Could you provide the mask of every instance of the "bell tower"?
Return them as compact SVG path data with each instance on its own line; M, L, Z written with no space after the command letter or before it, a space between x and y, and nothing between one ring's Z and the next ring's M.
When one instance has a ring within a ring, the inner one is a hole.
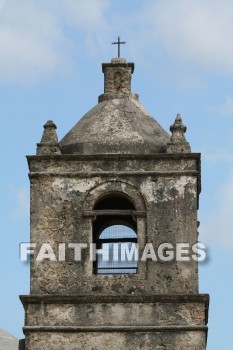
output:
M25 310L25 350L106 350L110 348L114 350L206 350L208 311L208 295L198 294L198 263L194 247L198 241L198 227L197 214L200 189L200 154L191 152L190 146L185 137L186 129L179 114L170 129L171 136L150 116L139 102L138 95L131 92L131 79L135 66L122 58L116 58L102 65L104 76L104 93L100 95L96 106L84 115L59 143L53 121L46 122L41 142L37 145L37 154L28 158L31 189L31 242L36 243L35 251L31 258L31 276L30 295L20 296Z

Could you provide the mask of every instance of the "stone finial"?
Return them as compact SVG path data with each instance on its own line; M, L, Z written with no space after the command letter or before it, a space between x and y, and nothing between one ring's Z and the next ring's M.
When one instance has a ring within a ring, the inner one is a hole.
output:
M58 139L56 131L57 127L54 123L53 121L49 120L44 126L44 131L41 140L41 142L37 144L37 155L46 155L57 154L61 154L60 148L59 146Z
M185 135L184 135L187 129L185 125L183 123L180 114L177 114L177 116L173 125L171 125L170 130L172 133L172 137L171 135L170 141L167 146L167 153L190 153L191 149L189 144L186 140Z

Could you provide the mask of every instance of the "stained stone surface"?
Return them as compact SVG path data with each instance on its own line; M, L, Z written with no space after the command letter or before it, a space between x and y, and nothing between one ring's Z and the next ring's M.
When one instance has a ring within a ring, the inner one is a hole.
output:
M156 333L144 331L145 332L115 332L111 333L97 332L91 333L85 332L81 332L77 334L73 333L62 334L58 332L56 333L51 332L43 333L45 332L31 333L26 342L27 349L34 350L48 350L46 349L55 350L59 349L66 350L81 350L85 349L92 350L107 350L110 348L113 350L170 350L200 350L204 349L205 343L205 336L200 332L192 333L194 332L181 332L178 334L174 333L172 338L170 332L156 332Z
M29 327L39 328L44 326L47 328L59 328L63 327L72 328L102 328L104 329L117 327L124 328L144 327L149 329L152 327L179 327L185 329L199 327L204 329L207 317L208 297L205 295L155 295L151 294L138 296L134 295L113 296L101 295L93 297L89 296L36 296L22 296L21 299L24 305L26 313L25 327Z
M122 193L132 198L137 205L137 211L146 211L146 217L137 217L139 249L143 249L146 242L152 243L155 247L164 242L171 242L174 246L176 242L190 242L191 245L197 241L197 216L199 177L199 154L185 155L172 157L165 153L162 157L157 155L136 157L125 155L120 158L116 155L96 156L73 156L68 159L64 156L30 157L31 197L31 241L39 244L35 255L31 261L31 294L68 294L73 293L104 294L179 293L198 293L198 270L196 261L163 263L150 261L144 262L139 261L139 273L135 275L123 275L103 276L93 274L92 263L87 249L83 257L82 263L75 261L71 249L66 261L50 261L37 262L35 258L42 243L49 241L56 255L58 248L58 243L83 242L88 244L93 241L92 232L92 217L88 214L93 208L95 201L105 193L114 192Z

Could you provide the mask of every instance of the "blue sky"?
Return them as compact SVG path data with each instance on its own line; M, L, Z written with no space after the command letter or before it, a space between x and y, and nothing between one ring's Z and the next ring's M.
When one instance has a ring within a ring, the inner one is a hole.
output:
M186 136L194 152L202 152L202 191L200 199L200 240L207 244L210 257L209 262L200 266L200 292L210 293L211 297L209 325L208 350L230 349L232 342L229 337L232 327L233 295L232 260L233 238L232 226L233 200L233 97L232 81L233 77L233 0L147 0L143 1L135 0L78 0L0 0L0 95L2 168L1 173L1 237L0 256L1 260L0 317L0 327L20 337L23 324L23 309L18 299L18 294L29 294L29 268L18 259L18 242L29 241L29 191L28 170L25 155L35 154L36 143L40 141L44 123L50 118L58 125L58 133L60 140L80 118L87 111L97 103L97 96L103 92L103 79L101 63L110 61L117 51L110 43L120 35L127 43L122 50L122 56L135 63L132 87L140 96L140 101L156 120L168 131L177 113L181 114L188 129Z

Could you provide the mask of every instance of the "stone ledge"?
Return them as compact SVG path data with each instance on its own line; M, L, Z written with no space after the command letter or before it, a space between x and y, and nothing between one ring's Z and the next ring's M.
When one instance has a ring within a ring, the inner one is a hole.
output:
M163 295L157 294L146 294L144 295L21 295L20 299L24 307L31 304L84 304L111 303L201 303L205 304L205 324L209 323L208 322L209 298L208 294L164 294Z
M88 161L92 160L96 161L97 160L112 159L116 160L121 159L146 160L155 159L166 159L170 160L173 159L177 160L180 159L195 159L199 160L201 155L200 153L186 153L188 154L182 153L178 154L174 153L173 154L165 153L157 153L153 154L89 154L91 155L85 154L75 154L47 155L43 155L39 156L33 155L29 155L26 157L28 161L33 160L39 161L42 160L49 160L53 159L57 161L60 160L68 160L72 161L79 160L88 160Z
M134 71L134 63L132 62L124 62L120 60L118 60L118 57L117 59L118 61L113 61L110 63L102 63L102 71L104 74L105 68L117 67L121 67L123 68L127 67L131 68L132 72L131 71L132 75ZM122 59L121 57L120 59Z
M102 94L98 97L98 103L99 103L110 100L115 99L125 99L129 98L134 99L137 101L139 101L139 95L135 93L130 93L132 92L126 93L113 92L110 92ZM67 150L69 149L68 147ZM66 150L65 148L64 150Z
M144 217L148 216L146 211L128 210L120 210L114 209L116 210L90 210L92 211L85 210L83 213L83 217L90 217L103 216L110 215L125 216Z
M54 304L57 303L78 303L76 304L85 303L154 303L158 302L163 303L204 303L207 307L209 303L209 295L207 294L160 294L130 295L131 294L123 295L50 295L21 295L20 299L23 305L31 304L50 303Z
M91 326L93 327L87 326L84 327L76 326L27 326L23 328L24 334L28 332L173 332L181 331L184 332L203 331L207 332L208 328L207 326Z
M186 170L188 171L182 170L184 171L168 171L164 172L152 171L114 171L116 172L108 171L101 171L95 172L97 171L83 172L71 172L73 171L67 172L42 172L44 171L38 172L29 172L30 178L33 178L41 176L46 176L75 177L81 177L88 178L91 176L120 176L155 176L159 177L176 176L199 176L199 172L194 170Z

